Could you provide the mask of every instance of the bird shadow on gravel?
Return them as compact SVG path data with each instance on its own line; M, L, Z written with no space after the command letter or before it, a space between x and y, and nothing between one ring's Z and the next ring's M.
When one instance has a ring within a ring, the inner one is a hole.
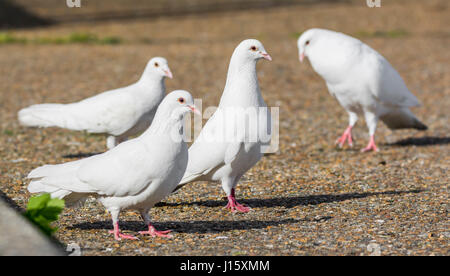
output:
M275 221L271 220L261 221L246 220L228 221L201 221L179 222L172 221L164 222L157 222L153 223L156 229L163 230L169 229L178 233L195 233L199 234L212 233L218 233L226 231L239 230L262 229L271 226L275 226L305 222L309 222L312 223L325 221L330 219L333 217L320 217L322 218L300 219L284 219ZM98 221L96 222L87 222L78 224L68 227L69 229L92 230L109 230L112 228L111 221ZM146 229L146 227L142 221L121 221L120 226L122 231L123 230L138 232Z
M248 220L226 221L202 221L180 222L174 222L174 221L154 223L154 226L158 229L169 229L179 233L218 233L226 231L238 230L261 229L271 226L300 223L316 223L330 220L333 217L327 216L320 217L299 219L289 219L258 221ZM318 195L302 197L284 197L269 199L256 199L242 200L242 202L252 207L280 207L291 208L296 206L315 205L323 203L339 202L347 200L363 198L382 195L397 195L415 193L419 193L425 190L411 190L407 191L392 191L365 193L351 193L336 195ZM93 230L106 230L112 228L111 221L105 221L86 222L68 226L68 229ZM158 206L171 206L192 205L210 207L224 207L225 201L209 201L178 203L159 203ZM120 225L122 230L135 231L143 231L146 227L142 221L137 220L135 221L122 221Z
M425 190L418 189L413 190L403 191L388 191L378 192L356 193L351 193L332 195L334 194L316 195L307 196L287 197L282 197L266 199L243 199L239 201L251 207L279 207L292 208L298 206L317 205L323 203L339 202L348 200L364 198L373 196L388 195L398 195L423 192ZM176 203L172 203L162 202L155 205L159 207L167 206L171 207L182 206L190 206L192 205L210 207L216 207L225 206L226 202L222 201L207 200L207 201L184 202Z
M441 145L450 144L450 137L437 137L425 136L427 137L413 138L409 138L398 141L394 143L388 143L385 145L390 146L395 146L399 147L410 146L426 146Z

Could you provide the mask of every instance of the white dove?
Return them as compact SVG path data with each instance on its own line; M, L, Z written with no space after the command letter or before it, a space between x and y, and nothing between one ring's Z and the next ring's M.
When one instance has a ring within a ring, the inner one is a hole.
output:
M271 58L260 41L252 39L242 41L237 47L231 57L226 84L217 110L205 125L197 139L189 149L189 160L187 170L177 189L192 181L220 181L228 199L228 203L226 207L232 211L247 212L251 209L236 202L235 189L240 178L262 158L262 146L271 141L270 140L270 114L260 92L256 70L256 64L259 59L263 58L270 61ZM265 132L268 136L270 141L261 141ZM248 125L238 124L249 118ZM232 135L227 138L225 133ZM247 116L252 114L257 116ZM246 118L241 116L251 117Z
M310 29L302 34L298 40L299 55L301 63L307 56L313 68L325 81L330 93L336 98L349 114L349 125L342 136L336 142L341 148L348 140L349 146L353 144L351 132L358 118L358 114L363 114L369 130L370 138L368 145L362 151L378 151L374 138L377 123L380 118L390 129L413 128L426 131L427 127L416 118L409 108L420 105L419 101L408 89L399 74L383 56L373 49L359 40L341 33L322 29Z
M22 125L32 127L58 127L81 131L86 131L90 133L104 133L110 135L107 139L107 146L109 150L129 137L140 133L148 128L151 123L157 108L165 95L165 88L164 77L172 78L172 74L168 66L166 59L161 57L155 57L149 61L142 76L137 82L129 86L105 92L78 102L69 104L43 104L33 105L19 111L18 115L19 121Z
M199 113L193 103L192 97L187 91L177 90L167 95L157 109L153 123L141 136L122 143L116 147L102 154L75 161L57 165L47 165L34 169L28 176L31 181L28 187L30 193L50 193L52 197L64 199L69 206L83 201L87 196L94 196L102 203L111 214L114 228L115 239L137 239L133 236L122 234L119 229L119 212L124 209L138 210L149 229L140 233L155 236L167 236L168 231L158 231L151 225L148 212L155 204L163 199L172 192L182 178L188 162L188 148L182 135L185 114L192 111Z

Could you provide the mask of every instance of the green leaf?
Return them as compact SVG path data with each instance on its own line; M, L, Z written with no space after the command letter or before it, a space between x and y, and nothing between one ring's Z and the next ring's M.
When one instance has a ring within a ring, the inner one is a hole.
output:
M41 211L39 215L43 216L45 218L51 222L54 221L58 220L58 216L62 210L61 208L49 207L47 207Z
M53 198L47 203L47 207L52 208L59 208L61 213L65 206L65 201L57 198Z
M27 218L33 223L39 227L45 234L50 235L56 231L57 231L57 227L52 227L51 223L58 220L60 214L63 210L65 206L64 200L56 199L52 199L49 194L42 194L42 195L31 197L28 204L27 209L24 215Z
M50 194L41 194L43 195L32 197L31 197L28 203L27 208L28 211L37 210L41 210L45 208L50 200L51 199Z

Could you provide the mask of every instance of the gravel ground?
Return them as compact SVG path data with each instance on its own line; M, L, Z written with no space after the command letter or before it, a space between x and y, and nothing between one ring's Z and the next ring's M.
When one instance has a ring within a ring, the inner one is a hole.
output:
M301 5L262 10L208 14L132 21L71 24L13 32L18 36L33 38L65 35L75 32L89 32L100 36L113 35L122 38L124 42L118 45L0 45L0 189L21 207L25 206L28 198L26 174L32 169L43 164L64 162L105 150L104 137L57 129L26 129L18 125L16 114L19 109L34 103L75 101L105 90L122 86L137 80L149 58L156 55L167 57L175 78L167 81L168 90L182 88L191 91L195 97L203 99L203 108L217 104L224 86L228 61L235 46L243 39L253 37L261 40L273 58L273 62L259 62L258 71L264 98L269 106L280 106L280 152L267 156L245 175L238 187L238 198L254 209L249 214L233 214L223 209L226 203L220 184L198 182L188 186L168 198L150 212L157 228L174 230L174 237L170 239L144 237L137 241L115 241L106 231L111 228L110 217L96 201L91 200L81 209L66 209L58 223L59 229L55 236L64 244L78 243L84 255L371 255L449 255L450 232L448 219L450 146L449 110L450 106L450 33L449 6L447 0L419 1L382 1L382 8L368 9L362 0L349 3ZM392 131L380 123L376 135L382 152L363 154L358 151L366 144L368 137L364 121L360 120L354 131L356 142L354 149L339 150L334 147L334 141L343 131L347 123L347 114L329 94L322 79L314 73L310 65L298 63L296 40L299 33L310 27L324 27L356 35L383 54L398 70L423 106L412 110L430 129L424 132L412 130ZM128 234L145 228L135 212L122 212L121 225ZM398 35L385 35L395 31Z

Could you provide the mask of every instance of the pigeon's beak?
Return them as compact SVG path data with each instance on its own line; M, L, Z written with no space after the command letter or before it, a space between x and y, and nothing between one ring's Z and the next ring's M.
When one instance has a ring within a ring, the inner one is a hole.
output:
M299 58L300 62L303 62L305 56L303 51L301 54L300 52Z
M260 52L261 56L265 59L271 61L272 61L272 59L270 55L266 52Z
M194 113L200 116L202 115L200 111L193 105L188 105L189 109Z
M171 79L173 78L172 72L171 72L169 68L163 70L165 76Z

